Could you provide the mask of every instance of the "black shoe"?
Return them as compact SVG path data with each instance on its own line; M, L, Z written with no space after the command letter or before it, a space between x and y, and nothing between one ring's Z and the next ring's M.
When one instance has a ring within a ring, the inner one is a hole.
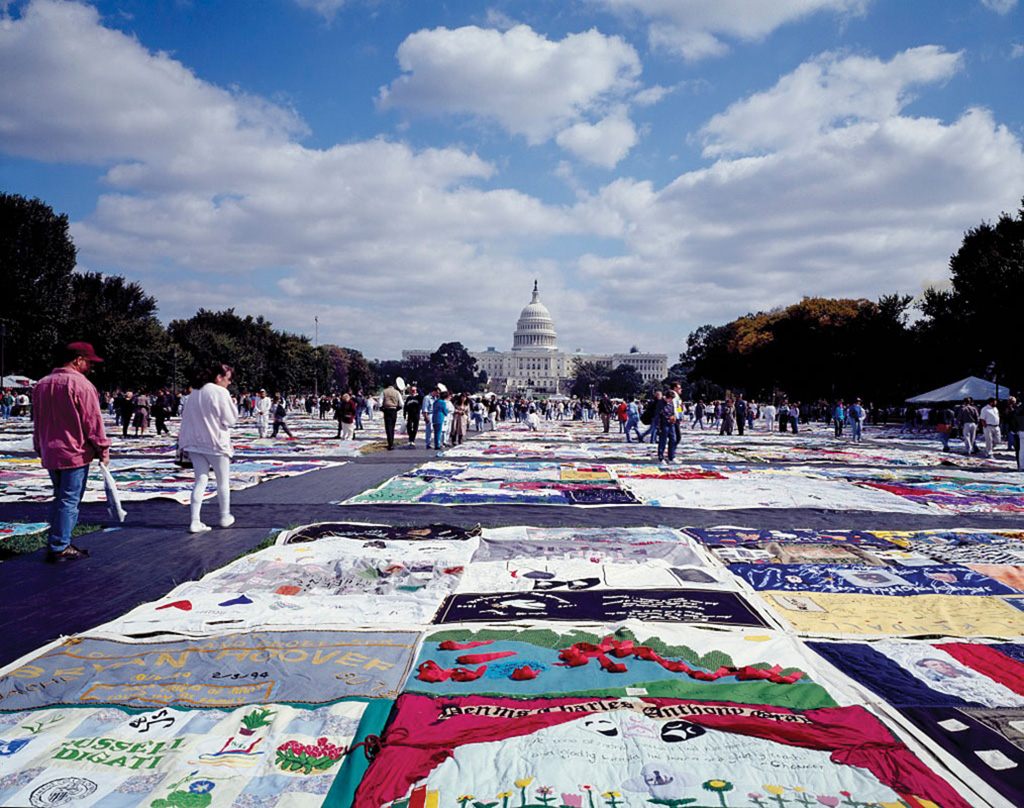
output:
M46 562L51 563L62 563L79 560L89 557L89 551L80 549L73 545L69 545L65 550L58 552L48 551L46 555Z

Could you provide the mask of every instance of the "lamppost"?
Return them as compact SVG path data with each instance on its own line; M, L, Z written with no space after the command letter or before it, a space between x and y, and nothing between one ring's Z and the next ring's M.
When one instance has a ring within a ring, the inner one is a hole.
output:
M0 387L5 387L6 372L5 369L5 354L6 332L6 323L0 324Z
M172 395L176 397L177 391L176 387L177 383L177 371L178 351L178 347L175 345L173 352L173 366L172 389Z
M318 387L318 316L314 316L315 326L314 353L314 398L319 402Z

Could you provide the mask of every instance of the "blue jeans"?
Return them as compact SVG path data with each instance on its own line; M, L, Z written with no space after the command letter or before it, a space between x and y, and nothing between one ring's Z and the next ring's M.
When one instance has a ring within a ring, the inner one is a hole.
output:
M78 520L79 508L87 484L89 465L67 469L48 470L54 490L54 501L51 507L50 519L49 550L55 553L63 551L70 545L72 532Z
M677 439L673 423L661 425L659 434L658 447L658 455L659 461L667 459L669 461L674 460L677 443ZM666 444L668 452L666 456Z
M424 419L424 426L425 444L428 448L432 446L432 428L433 424L432 419L432 413L428 413Z
M642 442L642 438L638 426L639 422L639 418L630 418L626 421L625 428L625 436L626 442L630 442L629 436L631 431L635 433L638 442Z
M862 439L862 421L859 419L855 419L851 422L852 426L852 438L854 442L860 442Z

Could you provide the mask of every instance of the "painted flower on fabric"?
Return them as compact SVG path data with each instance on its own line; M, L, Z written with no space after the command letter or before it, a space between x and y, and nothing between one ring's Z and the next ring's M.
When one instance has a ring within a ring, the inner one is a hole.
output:
M819 795L816 798L819 803L830 808L836 808L839 803L839 797Z
M518 779L514 781L514 785L518 788L522 789L528 787L534 780L533 776L528 778Z
M712 779L701 784L703 789L717 794L722 808L726 808L727 805L724 794L729 791L733 790L734 787L732 783L721 779Z
M189 792L196 794L204 794L210 791L216 786L214 782L207 780L199 780L192 783L189 787Z
M474 795L462 795L458 797L457 796L456 801L460 803L460 808L465 808L466 804L471 801L475 799Z
M582 808L583 800L582 795L562 792L561 796L562 800L562 804L568 808Z
M774 785L763 784L763 788L769 793L775 796L779 796L783 794L785 789L782 786Z

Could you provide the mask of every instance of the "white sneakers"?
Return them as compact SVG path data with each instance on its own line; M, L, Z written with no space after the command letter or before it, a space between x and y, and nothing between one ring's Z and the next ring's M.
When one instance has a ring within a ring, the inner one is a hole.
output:
M205 524L200 521L194 521L190 523L189 531L193 534L203 533L212 530L212 527ZM235 523L235 517L229 514L220 518L220 528L227 528L231 526Z

